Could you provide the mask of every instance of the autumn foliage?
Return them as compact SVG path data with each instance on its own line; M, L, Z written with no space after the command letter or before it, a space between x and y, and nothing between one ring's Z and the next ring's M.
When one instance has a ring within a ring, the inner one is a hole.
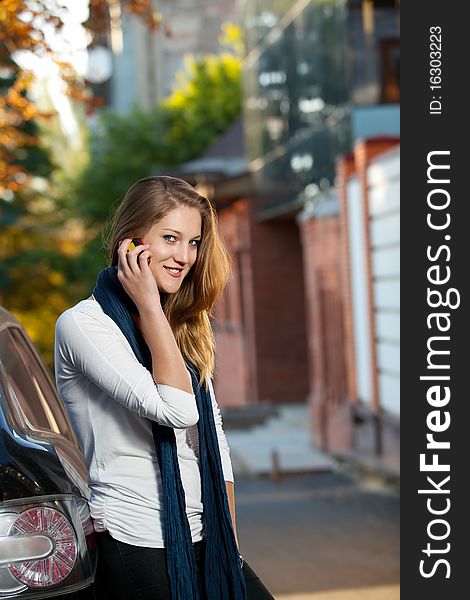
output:
M147 25L150 29L155 30L162 28L167 32L169 32L167 25L163 23L162 15L153 9L152 0L125 0L120 2L125 10L141 18ZM90 18L86 26L94 31L99 31L106 28L109 18L109 11L110 5L115 4L117 0L90 0Z
M0 97L0 196L7 190L16 191L27 183L26 167L17 161L19 149L38 143L36 137L25 132L24 123L34 119L44 119L51 116L38 110L33 101L29 99L27 93L33 81L32 73L22 71L13 59L15 52L22 50L30 51L40 56L48 55L58 64L62 77L68 85L68 93L74 98L88 103L93 108L94 102L91 93L85 82L78 79L71 66L55 55L44 33L47 28L60 31L63 26L62 16L66 10L55 0L0 0L0 87L4 81L9 82ZM151 0L121 0L124 9L137 15L145 21L150 28L157 29L163 27L161 16L153 10ZM109 9L117 0L90 0L90 17L85 25L92 31L98 31L106 26L109 21Z

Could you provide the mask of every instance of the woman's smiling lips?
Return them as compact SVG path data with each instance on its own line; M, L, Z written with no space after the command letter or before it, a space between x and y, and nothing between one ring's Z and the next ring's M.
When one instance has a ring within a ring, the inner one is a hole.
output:
M181 276L183 270L182 268L170 267L164 266L164 267L169 274L174 277L177 278Z

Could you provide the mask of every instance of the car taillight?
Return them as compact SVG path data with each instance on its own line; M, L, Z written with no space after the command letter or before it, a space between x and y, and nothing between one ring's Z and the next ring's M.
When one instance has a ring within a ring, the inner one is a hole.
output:
M72 571L77 558L77 540L72 526L66 517L56 509L44 507L38 507L22 512L13 523L8 534L10 536L28 536L32 541L36 536L41 535L49 538L52 544L51 552L47 557L9 565L11 573L20 581L30 587L44 587L58 584L66 578Z
M92 583L96 566L96 553L91 521L87 501L77 496L61 495L39 497L6 501L0 504L0 598L9 597L24 597L30 599L48 597L52 593L67 593L83 588Z

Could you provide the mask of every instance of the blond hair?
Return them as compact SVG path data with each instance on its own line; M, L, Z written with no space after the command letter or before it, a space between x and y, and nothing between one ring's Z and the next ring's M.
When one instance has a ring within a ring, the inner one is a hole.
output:
M219 235L217 225L217 213L209 200L200 194L184 180L167 176L154 176L139 180L129 189L114 215L103 230L103 240L108 253L108 261L111 266L116 266L118 261L118 245L120 240L127 238L142 237L159 221L172 210L181 206L189 206L199 210L202 220L201 241L195 262L176 293L166 295L162 303L163 309L171 327L180 351L196 365L200 374L200 384L213 376L215 360L215 341L210 321L215 303L227 283L230 269L229 254Z

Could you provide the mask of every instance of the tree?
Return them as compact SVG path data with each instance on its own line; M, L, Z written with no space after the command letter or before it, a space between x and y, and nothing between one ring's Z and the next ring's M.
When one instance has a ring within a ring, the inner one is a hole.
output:
M34 79L30 72L24 72L12 59L16 51L27 50L41 56L51 56L60 68L61 75L67 83L70 96L93 105L94 101L89 88L76 75L71 66L56 55L51 47L45 32L48 28L57 32L62 29L65 9L57 0L39 1L17 0L0 0L0 79L6 76L13 81L0 98L0 196L7 190L14 192L27 185L27 167L18 160L18 153L27 146L34 146L38 141L36 136L28 134L22 124L50 116L40 112L33 101L28 98L26 93L30 88ZM150 28L167 30L167 26L163 26L161 15L153 10L151 0L121 0L124 9L137 15L145 21ZM109 21L109 10L116 0L90 0L90 17L87 24L90 30L98 30Z
M60 312L66 308L72 295L78 293L69 284L66 276L71 254L79 252L78 244L63 239L65 226L57 209L56 194L54 180L58 171L54 154L46 145L44 132L40 130L35 120L22 122L18 134L33 136L39 141L36 145L26 145L19 149L15 163L24 168L30 176L31 185L19 186L12 199L0 199L0 303L12 311L25 327L51 367L53 363L52 352L55 320ZM60 128L53 118L47 121L47 126Z

